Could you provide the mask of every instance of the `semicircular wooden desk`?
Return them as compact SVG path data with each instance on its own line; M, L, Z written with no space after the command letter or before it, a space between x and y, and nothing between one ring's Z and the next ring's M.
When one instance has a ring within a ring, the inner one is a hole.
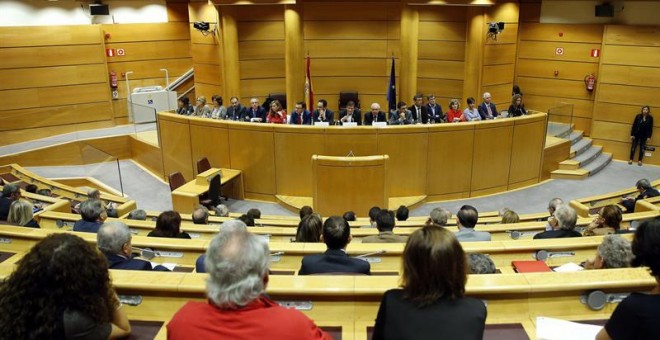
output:
M384 179L389 197L388 206L394 208L400 205L412 206L421 202L464 198L506 191L538 183L541 175L548 114L538 113L521 117L467 123L374 127L370 126L344 127L335 126L325 127L234 122L184 116L163 112L157 115L164 174L180 171L188 181L194 178L197 160L207 157L214 168L228 168L242 171L245 198L278 202L293 209L312 204L313 186L312 156L388 156L387 171ZM360 189L366 181L358 176L352 177L344 175L340 178L318 178L317 181L330 181L337 192L368 197L368 193ZM367 212L356 207L355 211L361 215ZM373 206L372 202L365 202L364 206Z

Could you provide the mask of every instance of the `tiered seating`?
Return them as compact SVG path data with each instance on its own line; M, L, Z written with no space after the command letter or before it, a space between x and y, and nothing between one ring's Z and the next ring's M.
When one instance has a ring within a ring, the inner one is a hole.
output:
M639 194L635 186L627 189L617 191L601 195L597 195L571 201L570 206L575 209L579 216L583 217L587 217L591 215L597 214L600 208L607 205L616 204L620 203L621 198L628 196L636 196ZM651 185L656 188L660 188L660 179L651 182Z

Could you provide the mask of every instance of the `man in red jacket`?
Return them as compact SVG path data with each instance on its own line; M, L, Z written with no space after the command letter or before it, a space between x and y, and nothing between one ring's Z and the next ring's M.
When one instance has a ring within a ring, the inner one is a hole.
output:
M313 321L299 311L282 307L264 295L268 281L269 249L268 244L264 239L249 233L243 223L225 223L219 234L214 238L206 253L205 266L209 275L207 282L207 302L189 302L177 312L167 326L168 339L307 339L332 339L329 335L316 326Z

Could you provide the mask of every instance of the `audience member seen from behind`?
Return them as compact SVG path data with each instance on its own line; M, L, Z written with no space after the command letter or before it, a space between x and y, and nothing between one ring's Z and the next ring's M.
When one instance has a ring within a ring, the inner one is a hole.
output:
M354 211L348 211L344 213L342 217L347 221L349 222L353 222L356 221L356 216Z
M27 201L23 200L16 200L11 204L7 220L8 223L18 226L36 228L41 228L37 221L33 217L33 207L31 203Z
M606 235L603 239L602 243L598 246L594 259L589 259L585 261L583 265L585 269L594 269L621 268L630 267L633 255L632 254L631 243L619 235Z
M266 120L268 123L281 124L286 124L287 120L287 114L281 104L278 100L273 100L270 104L270 110L268 113Z
M296 233L295 242L310 242L317 243L321 241L321 235L323 228L323 223L319 216L315 214L311 214L306 216L299 222Z
M156 224L155 230L152 231L146 236L151 237L180 238L185 239L189 239L191 238L189 234L185 232L180 232L181 218L179 213L175 211L165 211L160 214L157 219Z
M456 234L456 238L461 242L484 241L491 241L491 235L487 232L474 230L475 227L478 221L478 211L473 206L465 205L461 207L456 216L457 224L459 230Z
M527 113L523 103L522 96L520 95L514 95L512 98L512 102L508 110L508 117L516 117L524 115L528 114Z
M66 233L55 233L47 236L33 247L19 262L18 266L0 286L0 328L5 339L108 339L128 336L132 330L125 311L113 290L106 260L93 246L78 236Z
M632 293L621 302L616 308L602 330L596 335L596 340L621 339L660 339L660 218L656 218L642 223L637 229L632 244L632 252L634 256L632 262L633 267L646 266L656 281L656 286L648 293Z
M518 223L520 220L519 215L515 212L511 210L506 210L502 216L501 224L507 224Z
M408 220L409 216L409 210L406 206L402 205L398 207L398 208L396 211L396 220L399 221L404 221Z
M483 302L478 299L465 296L465 285L467 281L467 269L466 256L459 242L448 229L427 226L413 232L406 243L403 254L402 289L391 289L383 295L377 315L372 339L427 339L436 338L440 335L447 339L483 339L487 310Z
M10 206L13 202L19 200L22 196L20 187L14 184L5 184L2 190L2 197L0 197L0 221L6 221L8 217Z
M37 185L33 184L29 184L27 185L26 185L24 190L28 193L32 193L36 194L38 189Z
M557 227L558 223L554 216L555 211L558 206L563 204L563 200L560 198L554 198L549 201L547 210L550 215L547 220L548 224L544 227L546 231L553 230L553 228Z
M463 112L463 115L466 121L479 121L481 120L481 116L478 111L476 107L476 100L472 97L468 97L466 101L468 106Z
M622 199L621 204L626 208L626 212L630 213L634 212L635 208L635 203L639 200L653 197L660 196L660 192L652 186L648 179L641 179L636 182L636 187L639 193L639 195L635 197L626 197Z
M177 101L178 107L175 113L182 115L190 115L194 112L194 108L191 104L190 106L190 101L188 97L187 96L183 96Z
M222 120L226 119L227 114L227 110L225 106L223 104L223 98L219 95L214 95L212 98L213 109L212 109L210 114L210 118L215 119L222 119Z
M479 253L471 253L468 255L468 259L470 274L492 274L496 273L496 267L494 263L491 258L487 255Z
M347 221L339 216L331 216L324 222L321 240L326 244L327 248L326 252L322 254L308 255L304 257L298 274L302 275L332 273L339 273L370 274L370 264L365 260L349 257L346 251L346 247L351 240L350 228Z
M314 213L313 208L309 206L303 206L299 211L299 216L301 220L306 216L311 214Z
M641 167L647 141L650 142L653 131L653 118L650 113L650 106L643 106L640 114L637 114L633 122L631 129L630 137L632 144L628 164L632 164L637 146L639 146L638 165Z
M413 124L414 121L412 115L411 111L407 107L406 102L400 101L397 106L397 110L391 110L390 115L389 125L406 125Z
M582 235L578 232L574 230L576 226L577 219L577 215L574 209L566 205L562 204L557 207L553 215L557 222L557 224L552 230L539 233L534 236L534 239L564 238L571 237L581 237Z
M246 224L249 227L253 227L255 226L255 222L253 218L250 216L246 214L244 214L240 216L239 215L238 220L239 220Z
M186 303L172 318L167 327L168 339L257 339L261 338L276 339L331 339L329 335L316 326L313 321L297 310L282 307L264 294L269 280L268 276L270 257L268 243L262 238L250 233L244 228L223 228L210 244L206 252L205 265L208 272L206 291L208 300L203 302L193 301Z
M259 209L255 208L252 208L248 210L246 214L256 220L259 219L261 219L261 212Z
M198 206L197 208L193 210L192 217L193 224L206 225L209 223L209 213L207 208L203 206Z
M596 218L588 225L587 229L583 232L583 236L597 236L620 233L620 224L622 221L622 214L620 208L615 205L608 205L600 209Z
M369 236L362 238L362 243L405 243L408 237L394 234L393 230L395 226L395 221L393 212L383 209L378 214L376 218L376 224L379 234L375 235Z
M80 232L85 232L96 233L100 227L107 218L107 213L100 200L88 199L80 204L80 212L82 219L75 222L73 227L73 231Z
M228 217L229 215L229 211L227 206L223 204L219 204L214 208L216 216L221 217Z
M515 84L512 87L512 96L518 95L523 96L523 94L519 86Z
M52 192L51 190L46 188L42 188L37 191L37 194L40 195L48 197L50 197L52 196Z
M446 226L448 220L452 215L450 211L446 209L442 208L434 208L432 211L431 209L429 221L427 221L427 225L431 225L435 226L442 227Z
M139 209L135 209L129 213L127 218L131 220L146 220L147 216L147 214L145 210Z
M148 270L169 271L161 265L152 266L151 262L133 258L132 249L132 236L128 227L125 223L119 221L105 222L99 230L97 234L97 246L106 258L110 269L135 270Z
M453 123L466 121L465 116L464 118L463 112L460 111L460 102L456 99L452 99L449 103L449 109L447 112L447 122Z
M370 221L370 225L375 228L376 226L376 218L379 213L381 210L381 208L377 206L373 206L369 211L368 214Z
M237 220L232 220L224 222L221 227L219 234L225 234L232 233L236 229L246 230L247 225L240 220L236 219ZM205 262L207 254L206 253L199 256L196 261L195 268L196 273L206 273L206 267Z
M497 111L495 104L491 102L492 98L490 92L485 92L483 95L483 102L479 105L478 110L482 120L488 120L497 118L499 114Z

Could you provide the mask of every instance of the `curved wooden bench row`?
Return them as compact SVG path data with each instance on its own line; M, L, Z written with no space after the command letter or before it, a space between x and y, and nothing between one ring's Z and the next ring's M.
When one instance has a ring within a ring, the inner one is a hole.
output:
M16 164L8 164L10 165L0 166L0 174L9 174L17 180L8 182L22 182L36 185L41 188L46 188L50 189L52 193L58 197L64 198L73 201L84 201L87 197L87 191L72 187L46 178L38 175ZM137 205L135 201L120 196L101 193L101 200L106 204L111 202L115 204L119 216L126 214L132 210L136 209Z
M600 195L591 196L570 201L570 206L577 210L578 216L585 217L596 214L601 207L613 204L619 204L621 200L624 196L638 196L638 191L635 186L628 188ZM660 178L651 182L651 185L656 188L660 188Z

